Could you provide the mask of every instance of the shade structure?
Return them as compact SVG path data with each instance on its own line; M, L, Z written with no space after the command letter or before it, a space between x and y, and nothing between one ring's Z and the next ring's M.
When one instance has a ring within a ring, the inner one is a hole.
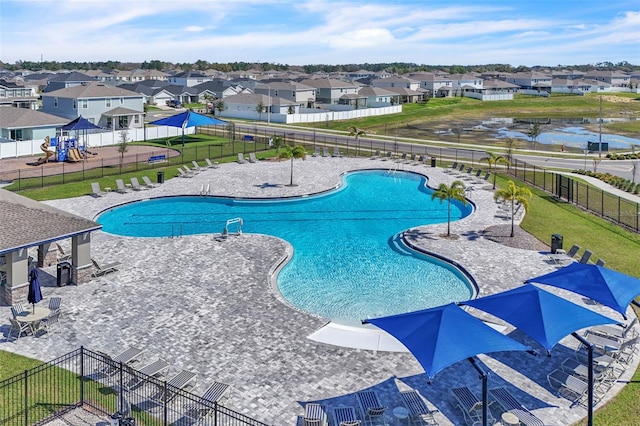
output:
M438 372L450 365L478 354L505 351L522 351L531 349L526 346L500 333L466 312L455 304L451 303L446 305L419 311L366 320L363 322L373 324L391 334L407 348L423 367L429 378L433 378Z
M29 285L28 298L28 302L34 305L42 300L41 288L38 277L38 269L34 267L31 271L29 275Z
M640 294L640 279L623 274L601 266L574 262L572 264L550 273L537 277L529 279L525 282L531 282L543 284L565 289L592 299L619 312L626 318L626 311L632 300Z
M86 119L81 116L61 127L61 129L66 131L93 130L101 129L100 127L92 123Z
M549 351L563 338L572 333L583 328L597 325L618 323L616 321L535 286L530 283L514 289L469 301L463 302L464 305L471 306L491 314L502 319L511 324L537 341Z
M178 127L182 128L182 144L184 147L184 129L190 127L217 125L226 125L227 122L215 118L200 114L188 110L175 115L150 122L149 124L157 125L161 125L173 127Z

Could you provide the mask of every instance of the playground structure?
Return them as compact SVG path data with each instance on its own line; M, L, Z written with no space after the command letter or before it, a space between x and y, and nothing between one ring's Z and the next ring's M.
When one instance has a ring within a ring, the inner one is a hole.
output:
M33 165L41 165L50 161L65 162L78 162L87 159L88 154L93 154L85 150L84 146L80 145L78 139L62 135L51 138L48 135L45 139L44 143L40 145L41 150L45 153L45 157L41 157L34 163L30 163Z

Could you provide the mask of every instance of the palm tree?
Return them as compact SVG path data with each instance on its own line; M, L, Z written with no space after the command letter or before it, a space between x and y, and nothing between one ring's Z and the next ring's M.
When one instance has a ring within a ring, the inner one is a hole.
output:
M350 126L349 128L348 126L349 136L354 136L357 149L359 149L358 139L361 137L366 135L366 131L365 131L354 126Z
M525 187L517 187L513 181L509 180L506 188L499 188L494 194L494 200L500 200L511 203L511 237L514 237L514 208L517 201L526 211L529 207L529 200L532 196L531 191Z
M465 186L463 182L459 180L455 180L450 186L445 183L441 183L437 189L432 195L431 199L433 200L436 198L440 199L441 204L445 199L447 202L447 237L450 236L450 227L451 205L451 200L456 200L461 202L466 206L467 201L464 195L465 190Z
M496 154L492 152L487 151L487 156L480 159L479 161L488 163L489 167L494 169L493 178L493 189L497 188L496 187L496 174L497 164L504 164L508 165L509 162L504 156Z
M294 159L299 159L306 160L306 152L305 148L301 145L297 145L292 147L288 144L284 146L283 150L280 154L279 158L291 159L291 165L290 184L287 186L295 186L293 182L293 164Z

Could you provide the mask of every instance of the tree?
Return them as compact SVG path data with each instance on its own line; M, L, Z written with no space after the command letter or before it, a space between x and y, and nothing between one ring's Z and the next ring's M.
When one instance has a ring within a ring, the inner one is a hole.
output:
M489 167L494 169L493 178L493 189L497 188L496 187L496 176L497 164L504 164L508 165L509 163L507 159L504 156L496 154L492 152L487 151L488 156L482 158L478 161L488 163Z
M463 182L459 180L455 180L450 186L445 183L441 183L434 193L432 195L431 200L438 198L441 203L446 200L447 202L447 237L450 237L450 227L451 205L451 200L456 200L461 202L466 206L467 201L464 195L465 190L465 186Z
M287 144L284 147L283 151L280 153L279 158L291 159L290 184L287 186L295 186L293 182L293 169L294 159L299 159L306 160L306 152L305 148L301 145L297 145L293 147Z
M517 201L526 211L529 207L529 200L532 196L531 191L525 187L517 187L513 181L509 180L507 183L507 187L498 189L494 194L494 200L501 200L505 202L510 202L511 206L511 237L514 237L514 215L515 211L514 208Z
M542 133L542 130L539 124L540 123L535 122L533 123L532 123L528 132L528 135L533 142L534 146L534 150L536 148L536 144L538 136Z
M118 153L120 153L120 168L122 168L124 157L124 155L128 150L127 142L129 141L129 137L128 132L127 130L121 130L119 134L119 141L117 149Z
M280 136L275 135L271 137L271 146L273 146L276 150L276 158L280 159L279 153L279 149L283 147L284 142L282 137Z
M355 143L359 150L359 146L358 141L360 137L365 136L366 136L366 131L358 128L354 126L350 126L349 128L348 126L349 136L354 136L355 138Z
M518 142L516 139L512 138L507 138L505 141L505 145L507 149L507 153L506 158L508 162L507 165L508 169L509 168L513 161L513 156L516 148L518 148Z
M261 121L261 116L262 114L265 110L265 105L262 100L260 101L259 101L256 107L256 112L258 112L259 116L259 121Z
M219 114L217 115L220 115L226 108L225 102L222 100L218 100L215 104L214 112L216 110L218 110Z

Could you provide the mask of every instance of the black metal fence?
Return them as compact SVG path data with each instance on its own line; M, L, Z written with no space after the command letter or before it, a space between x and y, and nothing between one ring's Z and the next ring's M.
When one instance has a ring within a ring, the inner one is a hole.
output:
M136 425L162 426L175 425L234 426L268 426L266 424L218 404L201 400L199 396L187 391L173 387L165 381L145 375L130 367L113 361L108 356L80 348L63 356L0 382L0 426L27 426L41 424L79 407L107 417L130 406L128 415Z
M521 180L555 196L612 222L625 227L636 232L640 232L640 204L597 188L590 186L571 177L557 173L520 161L514 160L508 169L508 173Z

